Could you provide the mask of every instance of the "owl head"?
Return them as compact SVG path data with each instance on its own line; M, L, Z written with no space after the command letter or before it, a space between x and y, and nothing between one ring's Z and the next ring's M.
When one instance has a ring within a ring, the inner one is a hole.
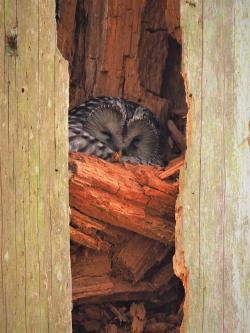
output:
M121 151L123 136L123 130L126 119L123 111L119 108L115 106L104 105L94 109L88 117L87 121L84 122L83 127L88 133L100 141L105 144L115 152Z
M147 161L158 156L159 154L159 134L155 126L155 124L151 122L144 118L139 118L134 115L127 123L124 135L122 150L122 156L134 157L138 158L142 160Z

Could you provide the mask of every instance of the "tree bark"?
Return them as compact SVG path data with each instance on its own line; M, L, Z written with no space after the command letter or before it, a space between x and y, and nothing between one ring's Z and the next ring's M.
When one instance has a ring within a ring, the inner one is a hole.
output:
M160 117L167 117L169 108L186 108L183 79L180 74L181 58L181 50L180 46L181 36L179 22L179 1L171 0L152 1L148 0L133 1L113 0L95 1L89 0L82 1L72 0L60 3L57 14L58 30L58 46L64 56L70 62L70 106L72 107L92 96L110 95L124 97L143 104L148 107Z
M162 242L166 244L174 244L174 219L175 205L178 189L178 182L172 181L161 180L159 176L162 170L158 167L114 163L110 163L91 156L87 156L80 153L70 153L69 166L71 171L70 184L70 206L88 217L103 221L104 222L142 235Z

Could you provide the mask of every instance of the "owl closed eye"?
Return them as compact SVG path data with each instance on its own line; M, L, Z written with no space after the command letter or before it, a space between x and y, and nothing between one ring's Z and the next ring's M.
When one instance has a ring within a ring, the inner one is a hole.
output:
M112 155L117 152L121 155L121 161L129 161L133 163L156 164L162 164L161 151L161 141L164 136L160 125L153 114L150 110L136 103L124 99L111 97L98 97L90 100L73 109L69 114L69 140L70 150L75 151L80 151L103 158L107 160L112 160Z

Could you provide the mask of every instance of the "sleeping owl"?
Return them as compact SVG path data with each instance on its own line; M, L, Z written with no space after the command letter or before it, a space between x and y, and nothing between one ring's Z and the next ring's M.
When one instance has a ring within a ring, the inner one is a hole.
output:
M156 164L163 165L162 152L162 145L164 138L164 133L159 123L152 112L148 109L134 102L115 97L95 97L69 111L69 147L70 151L77 151L96 156L109 161L115 161L146 164Z

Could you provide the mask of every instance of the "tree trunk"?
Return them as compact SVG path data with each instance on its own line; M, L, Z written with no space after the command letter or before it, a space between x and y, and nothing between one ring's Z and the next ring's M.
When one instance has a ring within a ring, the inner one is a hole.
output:
M249 123L250 115L249 82L250 74L250 6L248 0L236 1L231 0L223 1L204 0L202 1L182 1L182 17L184 60L183 72L186 79L187 95L190 109L188 118L186 163L180 182L180 196L177 207L176 236L177 242L175 260L175 271L182 279L186 289L184 316L181 332L226 332L245 333L250 332L250 278L250 207L249 203L250 185Z
M1 100L0 123L0 254L0 332L71 332L71 283L69 253L67 163L67 146L66 123L68 103L68 81L67 64L60 55L56 47L56 23L54 18L55 8L53 1L6 1L0 0L0 96Z
M183 295L178 279L174 279L171 261L174 249L175 207L178 184L174 175L183 164L183 157L176 161L166 171L155 167L112 164L93 158L70 154L70 168L72 172L70 180L71 231L71 240L78 245L77 257L93 255L93 263L103 253L112 261L112 268L109 274L100 273L91 278L83 272L78 277L73 274L73 298L77 309L81 302L90 303L113 302L112 306L116 307L116 301L133 301L145 300L145 306L151 302L163 307L168 302L168 314L176 314L179 319L174 328L179 326L182 315L181 311L177 314ZM183 80L181 74L181 39L179 23L179 2L174 0L143 0L135 1L127 0L81 1L58 1L57 13L58 33L58 45L65 58L69 60L70 84L70 108L77 105L93 96L118 96L140 103L151 109L165 126L168 139L166 143L166 158L168 162L183 153L186 147L184 133L187 110ZM75 328L77 332L99 326L93 317L90 321L81 316L79 326ZM131 322L131 330L136 330L136 317ZM88 261L85 265L91 267L98 266ZM171 255L167 255L169 245L171 249ZM106 318L102 322L103 328L107 322ZM76 323L76 309L73 316ZM176 284L172 285L172 277ZM166 326L165 318L162 323Z

